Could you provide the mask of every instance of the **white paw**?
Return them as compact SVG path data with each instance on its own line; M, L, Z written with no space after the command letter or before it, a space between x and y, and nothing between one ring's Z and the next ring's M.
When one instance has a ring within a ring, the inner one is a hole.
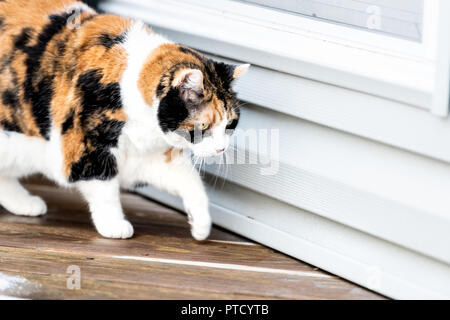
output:
M207 239L211 231L211 227L212 223L209 214L208 215L197 217L189 215L189 221L191 225L191 233L194 239L201 241Z
M34 217L38 216L43 215L47 212L47 208L46 204L40 197L36 196L27 196L29 197L24 197L8 204L4 204L4 207L10 212L17 215L26 216L30 216Z
M191 233L194 239L198 241L201 241L207 239L210 233L211 229L211 223L207 224L193 224L191 229Z
M100 223L95 224L97 231L103 236L107 238L124 239L131 238L134 233L133 227L130 222L124 219L116 219L114 220L107 220Z

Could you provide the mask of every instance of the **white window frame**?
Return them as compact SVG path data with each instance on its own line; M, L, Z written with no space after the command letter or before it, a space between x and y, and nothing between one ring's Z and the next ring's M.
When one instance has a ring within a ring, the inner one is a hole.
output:
M256 19L274 24L277 29L289 31L290 29L296 32L301 33L305 31L316 33L315 37L359 48L375 49L377 51L383 51L393 54L397 53L416 58L432 60L435 58L436 44L436 36L437 24L436 17L439 11L439 0L424 0L423 34L423 38L421 43L386 34L373 32L355 27L332 23L308 17L249 4L232 1L225 7L227 11L241 14L252 19ZM208 1L208 6L213 7L213 1ZM187 0L190 2L194 2L198 0Z
M450 59L449 47L450 39L449 23L450 19L450 3L445 0L425 0L423 38L421 43L299 16L249 4L226 0L144 0L109 0L108 9L115 8L124 14L139 17L157 27L187 33L204 40L197 41L199 49L216 54L247 61L253 64L315 80L371 94L428 110L440 116L447 116L448 112L449 63ZM125 2L134 4L128 7Z

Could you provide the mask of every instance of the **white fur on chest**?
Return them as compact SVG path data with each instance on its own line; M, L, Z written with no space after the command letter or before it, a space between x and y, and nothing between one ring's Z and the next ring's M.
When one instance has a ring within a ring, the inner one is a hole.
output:
M160 147L163 142L162 133L157 122L156 106L160 103L154 98L154 106L147 105L138 86L138 83L142 69L151 52L163 44L171 42L157 34L149 33L141 22L136 22L127 33L127 38L123 45L127 53L127 67L122 76L120 83L123 106L128 118L126 125L123 129L122 134L128 137L135 147L143 151Z
M123 46L127 53L127 67L123 74L120 82L123 107L128 118L120 136L118 148L112 151L117 158L120 178L123 183L127 184L132 183L132 180L138 179L140 166L147 167L149 161L155 160L157 162L161 160L165 152L170 148L169 144L165 141L164 136L159 126L157 118L157 107L159 102L155 96L153 106L149 106L145 101L138 87L138 83L142 69L147 59L153 50L166 43L171 43L162 36L153 33L149 33L141 22L136 22L132 27L127 34L127 38Z

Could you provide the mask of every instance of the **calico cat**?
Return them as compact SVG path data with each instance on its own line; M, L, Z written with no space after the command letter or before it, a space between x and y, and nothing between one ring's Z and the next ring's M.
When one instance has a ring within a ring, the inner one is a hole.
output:
M209 60L196 50L173 43L153 32L141 22L109 14L98 14L83 3L70 0L0 0L0 206L17 215L38 216L46 213L46 205L41 198L31 195L17 182L20 177L36 173L42 173L62 186L72 186L78 189L88 202L94 224L99 234L109 238L130 238L133 234L133 227L125 218L119 198L120 188L131 189L137 184L151 184L181 197L188 215L193 237L200 241L208 237L211 225L207 197L200 177L189 158L180 150L187 149L202 157L220 154L227 148L230 139L229 131L235 128L239 119L236 95L231 87L233 80L244 74L250 65L234 66Z

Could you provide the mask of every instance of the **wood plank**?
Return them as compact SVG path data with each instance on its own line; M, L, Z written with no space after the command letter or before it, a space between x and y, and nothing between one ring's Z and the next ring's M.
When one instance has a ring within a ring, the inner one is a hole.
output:
M27 281L0 292L1 295L11 296L29 299L206 299L263 299L263 296L206 291L178 285L166 280L169 275L167 268L153 269L114 260L100 257L80 256L75 254L42 252L38 255L31 250L12 248L0 248L2 266L1 267L0 280L2 274L18 275ZM70 265L81 266L81 290L69 290L66 283L69 275L66 271ZM159 271L163 272L162 278ZM143 273L148 277L142 277Z
M86 206L77 193L49 185L34 185L26 185L30 191L43 197L49 206L49 212L45 217L33 218L13 216L0 208L0 283L9 276L21 276L25 284L3 288L0 284L0 295L28 298L53 299L91 299L95 298L118 299L326 299L378 299L382 297L339 278L243 238L220 229L214 228L210 240L199 243L191 238L185 215L133 194L123 194L122 201L128 216L135 227L135 236L128 240L113 240L100 237L92 226ZM67 269L71 265L79 265L82 275L82 289L73 291L66 289Z
M223 243L210 241L198 242L192 239L186 217L173 210L149 201L139 196L130 194L123 194L122 201L127 215L135 227L135 236L130 240L113 240L102 238L95 230L92 224L86 207L77 193L46 186L28 186L29 190L43 197L49 205L49 214L39 219L9 215L0 215L0 222L6 220L10 222L5 233L14 232L18 233L24 228L24 224L39 224L30 228L25 239L11 240L32 246L37 245L30 236L42 234L46 236L46 242L42 245L53 248L65 248L65 244L61 240L66 237L69 241L75 239L84 250L93 250L105 252L117 255L151 256L161 258L177 258L181 252L189 260L194 260L201 257L203 261L212 262L242 264L263 267L272 267L298 270L299 265L296 261L284 255L273 255L274 250L261 246L246 246L244 250L234 248L239 244ZM219 229L214 228L209 240L247 242L249 241ZM314 270L311 266L302 263L303 270ZM252 256L252 260L247 259Z
M42 291L48 298L63 298L67 294L72 298L139 298L143 299L152 298L159 298L160 292L176 293L175 298L197 298L226 297L246 299L253 298L312 298L321 299L325 298L323 289L316 285L317 280L293 275L278 275L274 274L243 271L232 271L223 269L207 268L166 263L143 263L142 261L124 260L103 256L86 256L82 254L60 252L42 251L37 254L35 250L12 248L0 248L0 252L2 264L1 271L7 274L19 274L38 285L28 285L29 291L23 290L19 293L21 297L30 298L40 297ZM330 298L338 298L355 297L358 293L348 288L345 284L339 285L334 278L324 278L320 280L321 286L328 286L334 290ZM66 270L71 265L80 266L82 278L81 290L68 290L65 285L68 277ZM17 293L9 291L1 294L15 295ZM108 289L102 286L107 283Z

